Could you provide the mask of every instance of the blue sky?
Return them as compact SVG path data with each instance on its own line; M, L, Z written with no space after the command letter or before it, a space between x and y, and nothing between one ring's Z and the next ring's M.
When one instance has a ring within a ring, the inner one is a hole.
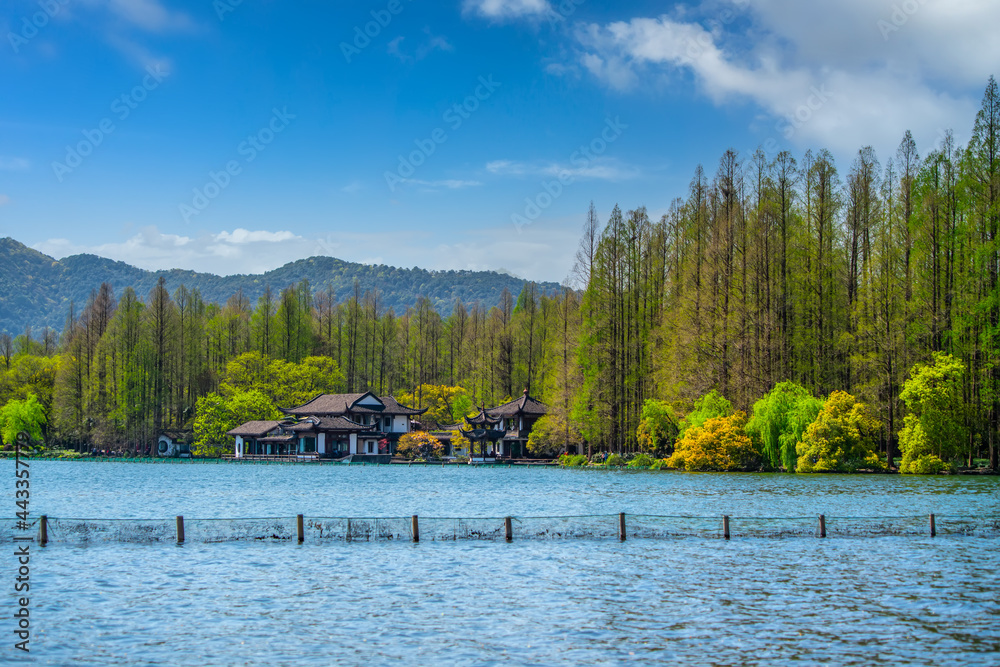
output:
M292 260L322 253L353 261L435 269L494 269L541 281L565 279L591 199L603 220L617 202L625 210L643 205L657 218L684 192L698 163L712 175L724 150L830 148L844 174L859 147L872 144L884 164L909 128L923 155L935 147L946 128L966 142L987 79L1000 61L1000 4L990 0L707 0L701 3L601 2L594 0L385 0L335 3L247 0L6 0L0 20L0 232L56 257L87 251L148 268L186 268L224 274L262 272Z

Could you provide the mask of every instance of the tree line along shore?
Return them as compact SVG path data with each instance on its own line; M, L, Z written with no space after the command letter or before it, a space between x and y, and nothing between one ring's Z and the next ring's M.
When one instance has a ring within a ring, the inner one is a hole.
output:
M516 297L506 290L497 304L459 303L444 317L424 298L402 313L384 307L382 294L357 284L346 294L303 282L266 292L253 304L238 291L224 303L206 303L196 289L167 292L162 280L146 296L96 285L88 302L70 307L63 331L0 336L0 424L5 439L17 423L51 444L148 451L160 431L194 427L208 404L232 412L242 405L289 407L322 392L371 390L379 395L406 395L420 409L441 398L431 387L450 388L447 419L460 421L462 410L496 404L527 389L546 403L550 413L536 426L538 451L608 452L627 457L641 453L691 469L728 467L713 451L730 449L739 463L745 436L762 468L791 469L896 468L930 471L982 463L996 470L1000 432L1000 95L991 76L967 145L958 145L950 131L933 151L920 155L916 138L906 131L895 154L881 158L864 146L843 171L828 151L725 153L713 172L698 166L688 187L657 220L645 208L613 209L604 223L590 205L573 272L560 293L544 293L528 281ZM854 442L867 454L830 460L822 451L849 450ZM696 424L706 405L724 406Z

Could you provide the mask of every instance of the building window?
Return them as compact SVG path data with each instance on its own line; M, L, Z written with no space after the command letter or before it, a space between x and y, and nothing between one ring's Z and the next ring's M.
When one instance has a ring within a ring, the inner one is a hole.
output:
M316 437L304 437L304 452L316 452Z
M372 441L368 441L367 446L367 452L370 454L374 453L374 444Z
M385 417L384 420L384 428L388 431L391 427L391 418L389 417Z

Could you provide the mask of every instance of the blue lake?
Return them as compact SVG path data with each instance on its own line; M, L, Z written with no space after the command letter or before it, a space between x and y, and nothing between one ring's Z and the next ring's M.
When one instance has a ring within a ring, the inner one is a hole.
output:
M835 526L839 517L914 517L922 529L927 515L987 517L1000 515L1000 477L713 475L623 471L450 467L72 463L36 462L31 466L32 514L60 518L193 520L239 517L400 517L418 513L433 531L434 517L526 517L589 515L601 526L616 514L734 518L735 539L559 539L350 542L343 540L157 543L56 542L32 551L32 664L98 665L561 664L683 663L690 664L1000 664L999 538L956 534L773 539L739 536L740 522L769 517L803 517L810 527L821 513ZM0 660L18 661L9 639ZM13 463L1 462L0 471L13 484Z

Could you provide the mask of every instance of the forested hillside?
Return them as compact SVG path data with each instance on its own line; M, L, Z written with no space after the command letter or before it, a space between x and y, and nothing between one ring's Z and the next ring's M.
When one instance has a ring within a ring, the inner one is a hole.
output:
M529 283L493 302L454 302L445 317L429 298L394 312L379 291L361 289L312 292L307 282L258 295L236 292L214 301L186 286L170 291L164 275L146 295L127 288L119 298L107 283L80 307L62 341L12 341L0 402L35 391L46 407L52 434L67 441L146 443L159 428L191 424L201 398L214 391L233 400L238 392L261 388L270 404L319 389L409 394L421 405L426 385L460 387L475 405L494 405L526 388L547 403L561 442L586 441L589 448L631 452L641 448L670 454L681 414L688 426L737 411L753 411L767 466L795 469L796 444L774 444L778 432L761 432L770 399L780 394L809 407L810 423L819 413L830 434L812 440L828 444L863 434L876 440L890 463L904 434L913 457L931 453L945 462L988 455L996 469L1000 395L1000 93L991 77L968 146L957 145L950 134L936 151L919 156L914 137L905 131L895 155L879 157L866 146L842 169L828 151L743 155L728 150L712 172L697 166L688 188L659 220L651 220L645 208L615 209L604 223L591 205L577 257L578 288L553 293ZM281 390L290 378L310 378L310 368L325 368L322 382ZM673 422L674 435L657 440L656 421ZM740 418L710 428L744 428ZM806 420L789 430L801 439ZM805 463L823 469L819 455Z
M221 276L182 270L150 272L116 261L91 255L77 255L55 260L10 238L0 239L0 331L15 335L23 333L29 325L40 336L45 326L60 332L64 326L72 303L81 308L98 286L105 282L111 285L117 298L126 287L132 287L138 295L147 296L161 277L166 278L165 287L172 292L182 285L192 291L197 290L205 301L222 303L239 291L255 303L267 285L277 291L307 279L316 290L330 288L342 299L353 290L356 279L362 291L377 290L385 306L401 313L422 297L429 298L434 308L443 314L450 312L457 298L469 304L479 301L489 305L497 303L503 289L519 291L522 280L505 274L483 271L433 271L351 263L330 257L314 257L294 262L263 274ZM542 289L558 291L558 284L546 283Z

